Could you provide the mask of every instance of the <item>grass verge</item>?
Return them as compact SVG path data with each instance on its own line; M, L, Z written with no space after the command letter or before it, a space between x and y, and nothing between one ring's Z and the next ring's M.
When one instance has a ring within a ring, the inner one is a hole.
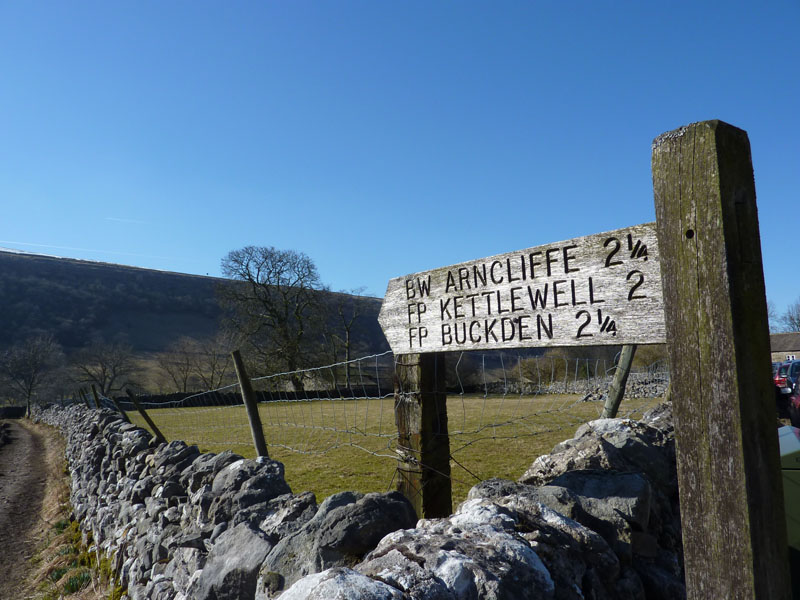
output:
M366 400L295 402L270 402L258 406L271 458L284 462L287 481L295 492L313 491L319 501L336 492L347 490L370 492L394 489L397 460L393 399ZM570 437L581 424L599 417L603 405L596 402L580 402L580 395L557 395L488 397L455 395L448 398L448 421L454 506L465 499L469 489L479 481L494 477L518 479L538 456L549 453L556 444ZM218 452L228 449L248 458L255 455L245 408L241 406L149 409L148 413L168 440L181 440L198 445L203 452ZM620 415L636 417L657 404L659 399L629 400L620 406ZM138 414L130 414L139 426L146 426Z

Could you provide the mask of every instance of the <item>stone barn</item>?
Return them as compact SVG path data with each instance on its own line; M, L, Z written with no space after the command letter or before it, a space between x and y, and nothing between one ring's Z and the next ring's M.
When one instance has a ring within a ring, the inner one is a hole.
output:
M788 333L776 333L770 335L771 357L772 362L784 362L790 360L800 359L800 332L790 332Z

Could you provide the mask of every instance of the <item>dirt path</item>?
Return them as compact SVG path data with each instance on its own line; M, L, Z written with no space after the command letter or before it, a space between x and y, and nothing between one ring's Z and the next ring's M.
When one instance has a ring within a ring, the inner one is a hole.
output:
M31 567L29 559L34 553L43 533L49 526L43 519L43 506L49 473L53 471L53 446L57 441L57 434L48 432L27 422L12 420L0 421L0 427L5 427L9 435L6 443L0 447L0 543L3 547L0 551L0 599L17 599L21 597L22 584Z

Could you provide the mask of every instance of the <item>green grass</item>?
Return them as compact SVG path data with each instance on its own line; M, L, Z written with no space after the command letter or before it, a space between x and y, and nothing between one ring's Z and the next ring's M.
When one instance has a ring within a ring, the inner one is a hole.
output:
M336 492L350 490L363 492L386 491L395 487L396 448L393 399L363 400L267 403L258 406L271 458L284 462L287 481L294 492L313 491L319 501ZM448 426L450 440L454 506L463 500L471 487L480 480L496 477L518 479L536 458L551 451L554 445L572 436L579 425L599 416L602 404L578 401L580 396L560 395L489 397L456 395L448 397ZM229 407L149 409L148 413L168 440L181 440L198 445L203 452L218 452L228 449L248 458L255 455L245 409L242 405ZM623 401L619 415L639 416L657 403L657 399ZM131 413L131 417L137 425L146 426L139 415Z

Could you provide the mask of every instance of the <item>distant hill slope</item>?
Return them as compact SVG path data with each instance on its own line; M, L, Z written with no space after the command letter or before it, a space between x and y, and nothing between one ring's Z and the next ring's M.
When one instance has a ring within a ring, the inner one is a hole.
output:
M189 336L201 339L217 332L221 313L215 294L216 287L232 283L224 279L153 270L114 264L0 250L0 313L2 320L0 331L0 347L5 347L29 336L44 332L52 333L67 351L86 345L93 337L100 337L110 342L121 337L138 352L155 352L163 350L174 340L182 336ZM381 299L363 298L363 328L358 336L366 347L380 349L387 347L377 322Z

